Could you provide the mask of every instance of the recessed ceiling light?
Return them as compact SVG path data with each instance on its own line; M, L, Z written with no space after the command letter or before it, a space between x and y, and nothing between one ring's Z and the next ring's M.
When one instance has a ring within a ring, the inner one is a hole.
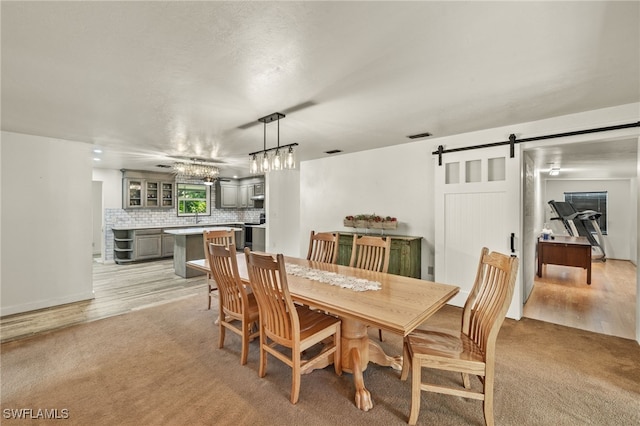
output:
M94 157L93 160L96 161L101 161L101 159L96 157Z
M550 169L549 174L551 176L555 176L559 175L560 169L560 168L555 167Z
M94 149L93 152L97 154L99 154L103 152L101 149Z

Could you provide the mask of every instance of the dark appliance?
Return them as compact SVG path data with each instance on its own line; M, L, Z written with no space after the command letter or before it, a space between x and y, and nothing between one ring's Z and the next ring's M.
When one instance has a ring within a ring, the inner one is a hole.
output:
M266 224L266 217L264 213L261 213L259 217L259 222L252 222L244 223L245 227L245 231L244 233L245 237L244 246L252 249L253 241L253 226L257 225Z

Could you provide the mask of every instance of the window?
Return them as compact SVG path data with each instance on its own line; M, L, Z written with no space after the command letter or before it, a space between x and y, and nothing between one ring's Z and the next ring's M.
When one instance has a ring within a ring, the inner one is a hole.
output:
M601 213L601 215L597 220L598 225L600 228L603 235L607 235L607 201L608 195L607 191L599 191L595 192L565 192L564 195L565 201L571 203L578 212L586 210L592 210ZM595 229L590 221L586 221L585 225L590 233L596 233Z
M177 198L178 196L177 210L178 216L193 216L202 214L206 215L210 215L210 211L209 207L210 203L210 193L209 186L199 184L177 183Z

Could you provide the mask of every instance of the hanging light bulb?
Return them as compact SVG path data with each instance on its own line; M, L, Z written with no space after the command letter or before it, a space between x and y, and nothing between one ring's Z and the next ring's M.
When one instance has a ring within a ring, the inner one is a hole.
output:
M268 153L269 152L265 151L263 157L261 167L261 172L265 173L269 171L270 169L270 163Z
M295 155L294 151L293 146L289 146L289 147L288 151L284 160L284 168L287 169L295 169Z
M283 157L282 153L279 148L278 148L272 158L271 169L274 170L282 170L283 164Z
M250 162L250 173L253 174L257 174L258 172L258 162L256 154L253 154L252 158Z

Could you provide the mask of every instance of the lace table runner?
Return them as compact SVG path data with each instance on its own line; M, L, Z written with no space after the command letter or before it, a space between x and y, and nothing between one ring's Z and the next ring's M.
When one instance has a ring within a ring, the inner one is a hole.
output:
M332 285L357 291L380 290L381 288L381 283L364 279L347 276L332 272L315 269L295 264L285 263L285 267L288 274L289 274Z

